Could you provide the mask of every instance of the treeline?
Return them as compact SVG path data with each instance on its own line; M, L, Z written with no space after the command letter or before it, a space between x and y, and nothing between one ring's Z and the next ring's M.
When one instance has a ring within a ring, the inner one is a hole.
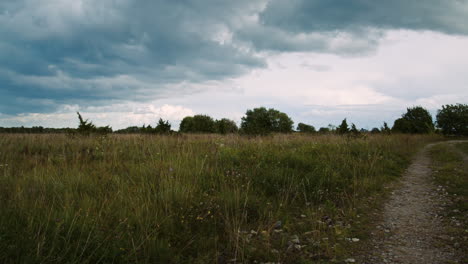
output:
M22 126L20 127L0 127L0 133L12 133L10 134L16 133L29 134L27 133L33 134L37 134L42 133L47 134L47 133L51 134L60 133L72 133L77 130L73 128L45 128L41 126L27 127Z
M292 118L286 114L275 109L262 107L247 110L246 114L241 120L240 127L232 120L225 118L216 120L207 115L186 116L180 123L179 131L172 130L169 121L160 118L157 124L153 128L151 125L133 126L115 131L109 126L98 127L88 120L84 120L78 112L79 125L77 129L65 128L60 129L37 127L27 128L23 127L13 128L0 128L0 133L59 133L98 134L116 133L121 134L130 134L134 133L143 134L206 133L228 134L237 133L249 135L267 135L273 133L289 133L296 132L305 133L336 134L354 136L358 136L364 133L383 133L387 134L394 133L407 133L416 134L439 133L447 135L457 135L468 136L468 104L456 104L454 105L445 105L437 111L435 122L428 110L420 106L408 108L406 112L395 121L391 129L385 121L380 128L375 127L369 131L365 129L359 129L352 122L349 126L346 117L339 126L330 125L316 129L312 124L299 123L294 130Z

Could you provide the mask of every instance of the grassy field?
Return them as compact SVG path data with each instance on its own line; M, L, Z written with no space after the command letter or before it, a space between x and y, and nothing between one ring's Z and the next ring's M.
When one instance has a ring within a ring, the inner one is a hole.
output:
M357 208L364 207L369 198L384 193L384 185L399 177L408 164L413 153L426 143L440 139L436 136L381 135L358 139L334 136L281 135L253 138L234 136L198 135L166 136L114 135L103 137L75 137L63 135L0 135L0 263L227 263L232 262L253 263L257 262L308 263L339 261L347 255L347 247L361 227L365 215L358 215Z

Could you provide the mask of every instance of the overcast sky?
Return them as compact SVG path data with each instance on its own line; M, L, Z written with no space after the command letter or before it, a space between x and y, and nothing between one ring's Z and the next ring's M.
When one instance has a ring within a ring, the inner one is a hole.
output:
M134 125L155 124L159 118L168 119L176 129L182 117L197 114L207 114L216 118L226 117L239 122L246 110L261 106L276 108L290 115L296 123L303 122L319 127L339 123L344 117L359 127L369 128L380 126L386 120L390 125L410 106L422 105L433 113L443 104L468 103L468 0L203 0L0 0L0 126L20 126L77 127L77 110L98 125L110 125L115 129Z

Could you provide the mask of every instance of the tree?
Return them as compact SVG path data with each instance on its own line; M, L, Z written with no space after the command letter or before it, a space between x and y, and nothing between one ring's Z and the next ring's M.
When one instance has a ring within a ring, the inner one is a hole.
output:
M387 134L389 134L391 131L391 129L389 128L387 123L385 121L383 124L383 127L381 127L381 132Z
M235 122L229 119L225 118L218 120L215 121L215 128L216 132L221 134L236 133L238 132L238 128Z
M392 127L392 131L403 133L413 133L420 134L429 133L434 131L434 125L432 120L432 116L430 114L427 110L420 106L415 106L417 107L408 108L406 113L402 115L402 117L394 121L394 126Z
M108 134L113 132L112 128L108 125L108 126L101 127L97 127L95 131L94 132L98 134Z
M372 128L370 132L373 134L378 134L382 131L380 131L379 128L375 127L373 128Z
M181 132L188 133L215 133L215 121L210 117L206 115L196 115L192 117L185 117L182 121L180 125L179 131Z
M327 134L331 132L330 128L328 127L320 127L319 131L318 132L323 134Z
M267 110L265 107L262 107L251 110L247 110L246 115L242 117L241 126L242 132L247 134L256 135L264 135L275 132L280 133L289 133L293 131L293 122L290 117L286 114L277 110L271 108Z
M184 118L183 119L180 124L179 129L179 131L185 133L192 132L193 122L193 117L189 116L188 116Z
M468 136L468 104L458 104L454 105L446 105L441 107L443 108L438 111L436 118L437 122L437 126L441 129L443 134L448 135L461 135Z
M340 125L336 130L338 134L346 134L350 132L347 122L346 118L345 118Z
M300 131L298 132L307 133L315 133L316 131L315 127L314 126L302 123L299 123L296 130Z
M171 125L168 120L165 121L161 118L160 118L157 125L154 130L154 132L161 134L165 134L170 133L171 129Z
M77 112L77 113L79 120L78 132L81 134L85 134L88 135L91 133L96 131L96 126L91 122L87 120L84 120L79 112Z
M79 112L77 112L79 120L79 124L78 129L77 128L78 133L85 135L89 135L93 133L100 134L105 134L112 133L112 128L109 126L101 127L97 127L91 122L87 120L89 119L84 120Z
M360 131L359 131L354 123L352 123L351 128L349 132L353 135L358 136L356 135L360 135Z

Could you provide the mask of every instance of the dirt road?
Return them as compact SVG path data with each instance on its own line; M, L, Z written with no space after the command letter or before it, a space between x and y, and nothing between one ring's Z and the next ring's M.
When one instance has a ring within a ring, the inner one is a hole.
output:
M445 236L444 225L441 215L442 211L449 201L447 197L440 194L443 187L435 185L432 180L428 151L435 144L430 144L419 152L401 180L401 184L397 187L384 207L382 220L373 232L367 255L356 258L356 263L410 263L414 264L419 263L429 264L434 263L458 263L456 259L456 251L449 238ZM438 144L454 144L458 142L453 141Z

